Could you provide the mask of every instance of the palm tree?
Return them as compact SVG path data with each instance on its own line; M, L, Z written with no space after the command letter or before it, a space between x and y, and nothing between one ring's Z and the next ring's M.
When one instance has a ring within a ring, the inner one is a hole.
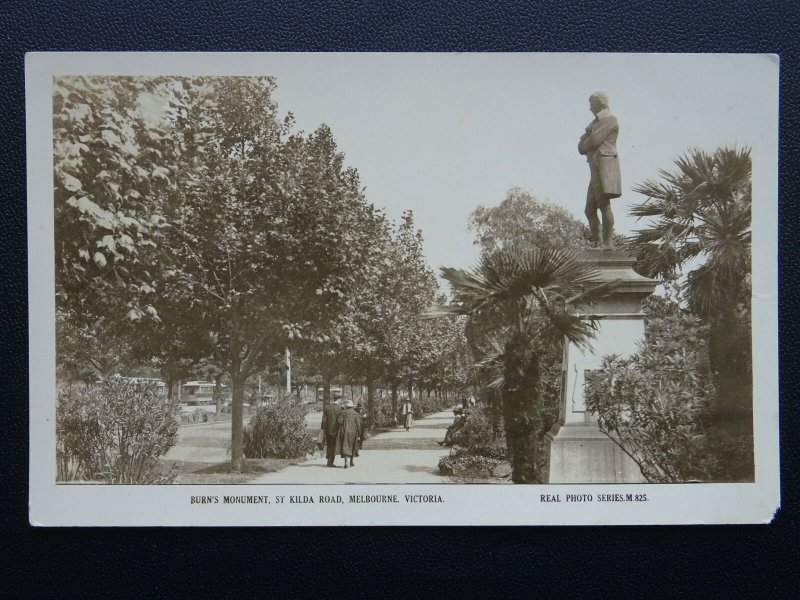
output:
M648 198L632 208L631 214L639 218L651 218L649 226L635 234L628 245L637 257L637 270L648 276L674 281L686 270L686 279L682 285L690 310L710 324L709 357L718 396L716 417L740 420L752 411L752 372L750 342L751 228L751 162L749 149L720 148L711 154L695 149L675 161L676 171L660 171L661 181L649 180L633 189Z
M487 334L484 355L476 366L497 375L490 385L501 395L507 443L512 465L512 480L516 483L541 483L543 459L541 451L542 407L538 383L541 372L541 360L553 345L562 343L563 338L582 346L593 336L593 323L576 315L572 308L607 290L609 286L590 286L597 275L594 269L578 261L575 251L533 248L528 250L502 249L482 257L477 267L468 271L443 267L442 276L452 285L453 301L449 306L430 309L428 315L458 314L485 317L482 321L496 324Z

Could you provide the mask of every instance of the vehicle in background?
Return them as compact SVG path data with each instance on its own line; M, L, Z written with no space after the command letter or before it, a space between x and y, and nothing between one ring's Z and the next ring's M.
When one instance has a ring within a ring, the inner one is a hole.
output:
M322 403L324 395L324 388L318 386L316 396L314 402ZM331 399L334 394L342 394L342 388L338 387L330 387Z
M158 393L165 395L166 391L166 385L164 381L156 378L136 377L124 377L118 374L113 374L111 378L119 378L125 381L136 384L155 384L157 388ZM94 385L99 385L103 383L104 379L99 379L94 382Z
M199 407L204 410L212 412L216 410L216 404L214 396L215 383L198 380L187 382L181 385L180 398L181 410L191 410ZM227 386L221 385L220 395L221 393L220 403L223 405L227 404L227 400L225 391Z

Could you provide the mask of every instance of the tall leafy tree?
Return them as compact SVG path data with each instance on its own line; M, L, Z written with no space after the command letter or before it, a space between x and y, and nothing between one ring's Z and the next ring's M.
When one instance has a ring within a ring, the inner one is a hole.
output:
M394 233L388 265L381 283L384 294L383 312L377 333L379 358L383 365L386 379L390 386L393 409L397 408L399 387L405 382L410 397L415 380L432 360L430 355L431 333L416 317L434 303L438 294L438 285L434 274L428 266L424 257L422 232L415 227L412 211L405 211Z
M520 188L512 188L500 204L492 207L478 206L470 216L469 226L475 233L474 243L479 246L482 254L489 254L502 249L518 249L558 247L569 249L578 249L588 247L589 235L588 227L563 207L537 199L529 192Z
M717 394L717 414L719 418L739 420L744 428L751 428L749 414L752 410L752 371L750 314L752 169L749 149L723 148L711 153L695 149L675 161L675 170L661 170L661 179L646 181L634 189L647 199L632 208L631 215L648 220L647 226L632 237L630 246L637 256L637 269L645 275L670 281L686 275L681 285L686 294L689 309L710 324L709 358Z
M418 321L422 334L421 357L418 378L419 387L428 391L450 390L463 391L470 382L469 372L472 358L467 343L465 331L467 320L463 315L444 319ZM440 296L437 300L438 306L447 304L446 297Z
M382 284L387 267L391 245L390 226L382 212L370 206L370 211L364 215L357 227L357 233L362 241L362 254L353 266L360 265L357 281L341 304L338 313L320 325L321 329L314 339L307 338L295 340L293 346L316 367L322 378L324 402L330 401L330 390L332 381L339 376L350 382L355 378L367 384L368 412L373 415L377 379L382 375L381 365L376 357L377 347L376 333L379 329L388 292Z
M273 95L275 84L271 78L229 77L183 80L183 97L174 106L176 126L182 135L183 176L181 182L182 196L173 208L169 230L170 250L176 261L167 284L185 290L187 301L200 303L207 323L214 328L232 386L232 470L242 469L242 415L246 378L260 372L273 356L295 340L328 341L325 325L343 312L357 285L369 241L359 234L359 225L374 212L364 200L356 171L346 168L329 129L324 126L309 136L291 133L291 119L279 121Z

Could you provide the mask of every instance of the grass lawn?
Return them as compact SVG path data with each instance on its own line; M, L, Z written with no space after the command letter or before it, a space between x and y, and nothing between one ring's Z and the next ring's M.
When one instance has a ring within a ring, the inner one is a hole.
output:
M178 484L242 484L247 483L261 475L267 473L279 471L289 466L303 462L304 458L285 459L273 458L263 459L244 459L242 473L230 473L230 461L223 462L188 473L179 473L174 482Z

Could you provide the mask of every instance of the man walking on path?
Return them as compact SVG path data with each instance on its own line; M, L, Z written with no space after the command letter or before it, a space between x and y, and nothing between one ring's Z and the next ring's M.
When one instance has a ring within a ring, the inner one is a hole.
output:
M342 411L339 402L343 395L339 392L334 392L333 396L333 400L324 406L321 424L321 429L324 433L325 437L327 465L329 467L335 467L334 461L335 461L339 423L338 419Z
M413 409L411 400L407 397L401 407L401 412L403 425L407 431L409 431L413 416Z
M354 466L353 458L356 454L358 450L358 445L362 435L362 419L360 414L356 411L352 400L347 400L344 405L344 409L340 413L338 417L338 433L336 449L336 453L341 455L345 459L344 468L348 468L348 466Z

